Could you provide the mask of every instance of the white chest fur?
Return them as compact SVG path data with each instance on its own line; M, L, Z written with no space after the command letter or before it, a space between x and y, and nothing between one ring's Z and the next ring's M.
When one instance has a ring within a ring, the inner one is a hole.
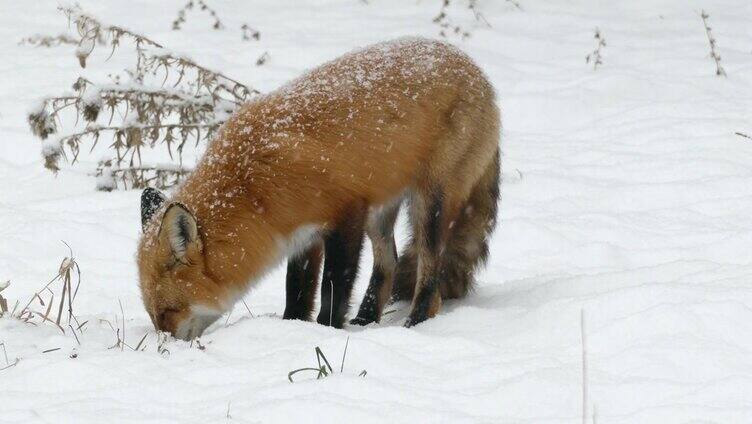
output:
M280 245L281 259L297 255L301 253L320 237L321 230L321 226L314 224L306 224L299 227L294 231L285 239L280 240Z

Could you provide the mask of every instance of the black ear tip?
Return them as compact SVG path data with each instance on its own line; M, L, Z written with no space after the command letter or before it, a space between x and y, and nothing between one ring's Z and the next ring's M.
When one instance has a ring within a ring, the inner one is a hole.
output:
M164 197L164 196L160 191L156 189L151 187L148 187L143 190L141 197L143 199L148 199L158 197Z
M150 187L148 187L141 193L141 210L142 230L144 230L148 222L154 214L164 202L167 198L160 191Z
M151 187L147 187L142 191L141 197L142 203L146 201L151 202L157 201L165 199L165 196L158 190Z

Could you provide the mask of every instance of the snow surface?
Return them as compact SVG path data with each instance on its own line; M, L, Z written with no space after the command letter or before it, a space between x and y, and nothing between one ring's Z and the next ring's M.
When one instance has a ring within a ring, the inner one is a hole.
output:
M54 274L70 243L84 275L75 310L88 324L78 343L50 325L29 326L12 319L0 319L0 340L17 366L0 371L0 423L39 422L327 422L564 423L582 422L581 309L585 311L588 357L588 422L615 423L752 423L752 142L733 133L752 133L752 4L748 0L629 2L518 0L523 11L502 0L479 0L479 8L492 27L474 22L470 13L457 10L453 20L472 29L469 39L450 38L477 61L497 87L503 112L503 184L499 226L492 243L490 260L475 293L465 300L448 303L438 317L409 330L401 327L408 305L402 304L379 325L336 330L311 323L281 321L284 304L283 269L273 273L245 298L255 317L241 305L202 336L203 350L178 341L168 342L169 355L161 355L137 288L134 252L140 229L138 192L96 193L91 172L96 160L65 168L56 178L41 166L40 144L26 128L25 114L42 96L65 91L80 73L101 82L131 61L117 55L106 64L93 54L85 71L79 70L73 47L34 48L16 43L32 33L57 34L67 26L54 1L2 2L0 17L0 134L0 281L12 280L4 296L25 301ZM83 1L82 8L108 22L127 26L266 92L301 74L306 69L360 46L403 35L436 36L439 1L370 0L211 2L227 29L215 32L208 17L192 11L182 31L171 31L171 22L184 1L141 2ZM320 346L338 372L346 337L350 337L344 372L318 381L303 375L292 385L286 374L296 368L315 366L314 347ZM144 353L109 349L116 337L104 320L120 318L119 300L125 309L126 340L133 346L148 332ZM728 78L717 78L699 13L706 9ZM606 38L602 65L595 71L583 59L595 48L594 27ZM370 268L370 252L366 250L352 310L364 292ZM261 30L261 41L241 42L242 22ZM252 64L266 50L271 58L260 68Z

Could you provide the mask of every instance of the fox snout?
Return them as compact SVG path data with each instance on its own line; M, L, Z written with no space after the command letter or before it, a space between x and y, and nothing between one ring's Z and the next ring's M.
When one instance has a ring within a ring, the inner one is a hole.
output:
M181 323L173 333L174 337L184 340L189 341L202 335L205 330L221 316L221 314L212 312L211 314L195 313L194 311L190 316Z
M169 333L176 338L189 341L202 335L204 331L222 315L222 313L213 309L202 306L194 306L187 310L181 311L167 310L159 313L154 319L154 323L157 330Z

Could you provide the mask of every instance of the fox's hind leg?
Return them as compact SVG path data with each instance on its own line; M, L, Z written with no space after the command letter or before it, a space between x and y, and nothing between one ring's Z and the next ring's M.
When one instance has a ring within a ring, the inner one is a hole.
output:
M394 302L413 299L417 276L417 250L414 238L411 238L407 245L399 256L396 268L393 286L391 295L390 302Z
M369 213L366 227L366 231L372 244L374 259L373 269L368 288L360 306L358 314L350 323L357 325L366 325L370 323L379 321L384 307L390 296L397 260L396 246L394 238L394 226L401 203L401 199Z
M317 241L303 252L290 258L288 262L286 281L286 307L284 312L283 319L297 319L306 321L310 320L314 302L314 298L317 288L323 253L323 245L322 241Z
M412 197L411 208L411 217L413 221L414 240L417 256L417 273L415 289L410 312L404 326L410 327L436 315L440 309L441 305L440 284L444 279L442 262L448 241L451 235L453 223L458 211L458 203L452 192L442 187L414 193Z

